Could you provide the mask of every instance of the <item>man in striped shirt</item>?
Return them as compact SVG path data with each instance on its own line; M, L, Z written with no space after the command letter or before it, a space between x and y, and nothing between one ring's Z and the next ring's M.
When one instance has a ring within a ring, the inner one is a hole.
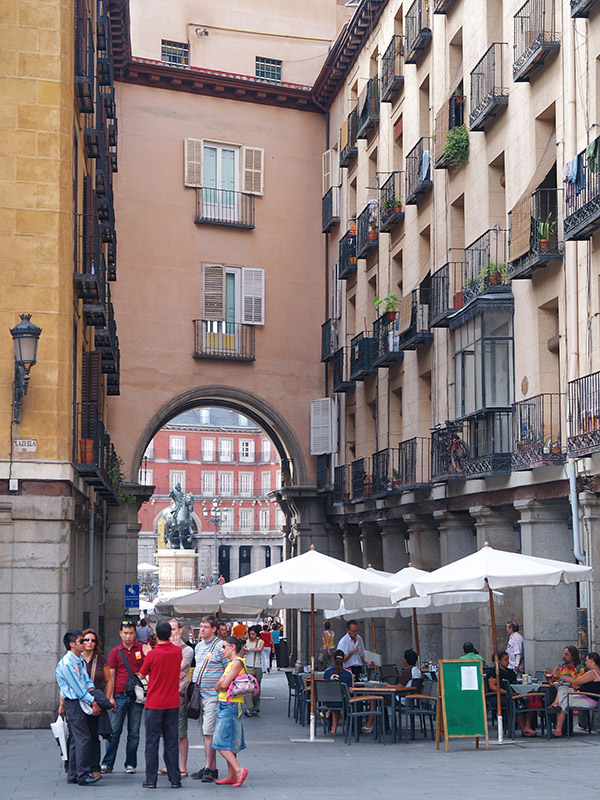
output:
M100 776L92 777L90 770L91 762L91 748L92 736L89 721L91 716L98 716L102 712L89 690L95 687L88 675L85 662L81 655L84 647L82 631L71 631L66 632L63 640L67 653L59 662L56 668L56 677L61 695L64 700L65 711L70 730L68 783L77 783L82 786L92 785L99 780Z

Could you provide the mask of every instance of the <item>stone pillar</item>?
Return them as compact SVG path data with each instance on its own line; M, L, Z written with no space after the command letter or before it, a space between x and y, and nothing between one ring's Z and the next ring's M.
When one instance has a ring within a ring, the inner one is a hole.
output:
M341 526L343 533L344 555L344 560L348 563L358 566L362 566L362 553L360 533L360 528L356 525L344 522Z
M476 533L472 517L465 513L456 513L445 511L439 511L432 514L438 523L440 535L440 547L441 563L445 565L469 555L477 550ZM465 605L462 611L457 613L442 613L442 633L443 657L448 659L457 658L462 654L462 644L466 641L476 641L479 637L479 609L470 609Z
M342 528L337 524L328 523L325 527L327 532L328 540L328 554L340 560L344 560L344 536Z
M532 673L560 660L560 653L565 644L577 643L577 585L560 583L557 587L523 588L523 635L525 639L525 670ZM539 557L572 562L573 556L572 535L566 524L571 512L567 500L519 500L514 502L514 507L520 514L522 553Z
M378 519L377 523L381 531L383 562L385 570L394 573L408 565L410 557L407 551L405 538L406 526L403 520ZM403 617L398 613L394 619L384 619L386 636L385 663L403 664L403 651L412 646L412 624L410 619Z
M166 595L178 590L187 589L191 591L195 588L196 580L195 570L196 566L196 554L193 550L177 549L163 549L157 551L157 562L159 570L159 593Z
M382 542L379 527L377 523L369 521L362 521L359 525L361 533L361 540L363 568L371 566L375 569L383 570L383 561Z
M596 575L600 574L598 571L600 567L600 497L590 492L582 492L579 497L582 514L583 528L582 537L588 564L593 567ZM600 645L600 585L592 583L580 584L580 591L583 597L588 597L589 636L588 650L598 651Z
M407 526L409 537L410 561L413 567L426 570L434 570L440 566L440 540L437 527L431 518L409 514L404 516L404 520ZM442 628L441 613L417 616L421 659L436 659L442 658ZM413 632L413 647L416 647L416 639Z
M486 506L478 506L469 508L469 513L474 520L477 531L477 550L487 542L491 547L512 552L518 552L518 537L513 527L517 514L513 508L490 508ZM495 607L499 651L505 648L507 643L506 622L512 620L522 623L523 615L523 596L522 589L508 589L503 591L504 597L504 604ZM488 606L479 610L480 629L479 642L473 642L489 663L493 653L493 640L491 626L490 610Z

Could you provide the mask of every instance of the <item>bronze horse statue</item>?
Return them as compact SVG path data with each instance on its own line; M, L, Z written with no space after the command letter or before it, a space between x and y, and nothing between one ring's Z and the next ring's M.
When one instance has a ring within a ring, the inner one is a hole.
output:
M187 493L179 509L172 505L171 507L164 510L162 514L166 541L169 549L192 549L193 545L192 538L194 526L192 514L194 502L194 497L192 493Z

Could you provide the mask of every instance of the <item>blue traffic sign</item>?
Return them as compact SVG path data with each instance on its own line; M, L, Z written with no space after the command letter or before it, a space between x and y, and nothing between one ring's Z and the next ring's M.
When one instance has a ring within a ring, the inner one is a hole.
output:
M139 584L126 584L124 587L124 604L125 608L139 608Z

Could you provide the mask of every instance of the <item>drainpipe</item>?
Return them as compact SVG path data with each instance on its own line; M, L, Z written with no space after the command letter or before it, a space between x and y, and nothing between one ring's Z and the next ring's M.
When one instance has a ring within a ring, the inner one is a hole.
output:
M581 550L581 543L579 519L579 507L576 486L575 463L575 459L569 458L567 462L567 471L569 482L569 496L572 514L572 530L574 554L577 560L587 566L586 554Z
M89 593L94 588L94 527L95 511L93 505L89 512L88 535L88 583L82 592L85 594Z
M101 557L101 598L98 606L104 606L106 598L106 545L107 529L108 525L107 520L107 509L105 504L103 523Z

